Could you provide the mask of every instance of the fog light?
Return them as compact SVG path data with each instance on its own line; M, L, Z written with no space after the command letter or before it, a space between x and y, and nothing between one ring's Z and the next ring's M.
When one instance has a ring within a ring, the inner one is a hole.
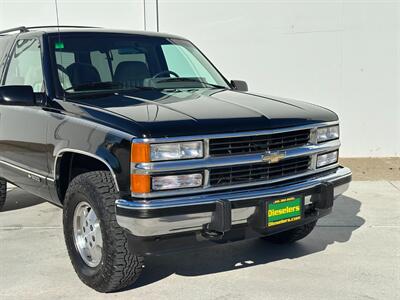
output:
M336 163L338 160L338 151L334 151L332 152L327 153L319 155L318 154L317 161L317 168L323 167L329 165Z
M152 178L152 189L158 191L156 190L161 190L180 189L185 188L198 187L203 184L203 175L199 173L197 174L185 174L181 175L161 176L157 176Z

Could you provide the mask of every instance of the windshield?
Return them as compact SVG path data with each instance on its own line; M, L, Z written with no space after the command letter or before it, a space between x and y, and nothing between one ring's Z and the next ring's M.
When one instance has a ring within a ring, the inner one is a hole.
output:
M62 34L51 39L51 48L54 53L59 83L64 95L110 91L144 89L170 89L193 88L229 88L227 82L193 44L186 40L125 34Z

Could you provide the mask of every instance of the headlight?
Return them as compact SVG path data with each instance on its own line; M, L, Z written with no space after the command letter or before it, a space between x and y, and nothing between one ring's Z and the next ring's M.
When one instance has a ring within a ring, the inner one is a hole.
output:
M193 141L189 142L174 143L154 144L150 144L150 157L151 161L155 161L178 160L186 159L203 158L203 141Z
M330 165L336 163L338 160L338 151L334 151L327 153L318 155L317 160L317 168L318 168Z
M177 189L194 187L198 187L202 185L203 181L203 175L199 173L197 174L172 175L170 176L160 176L152 177L152 190L164 190Z
M324 127L320 128L317 129L317 142L323 142L332 140L340 138L339 137L339 125L335 125L335 126Z

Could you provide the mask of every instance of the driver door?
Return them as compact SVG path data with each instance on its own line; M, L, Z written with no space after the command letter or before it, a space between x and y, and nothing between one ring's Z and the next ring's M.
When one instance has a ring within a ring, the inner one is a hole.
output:
M47 178L49 171L47 159L48 145L46 144L47 124L48 115L42 108L42 104L38 103L34 106L26 106L6 105L0 104L0 158L1 176L10 182L32 193L42 197L48 199L49 195L47 183ZM30 85L38 96L44 91L41 48L39 39L35 38L17 39L15 43L11 54L7 62L7 66L3 80L1 81L2 85Z

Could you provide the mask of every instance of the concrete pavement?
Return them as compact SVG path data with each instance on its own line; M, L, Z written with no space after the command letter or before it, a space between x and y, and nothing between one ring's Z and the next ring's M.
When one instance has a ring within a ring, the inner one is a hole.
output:
M350 190L335 202L334 213L320 221L312 234L303 240L291 246L278 246L256 240L159 257L148 257L142 276L135 286L122 292L106 295L100 294L88 288L79 281L72 268L64 244L61 223L61 210L18 189L10 191L4 212L0 212L0 299L165 299L400 299L400 181L357 181L352 183Z

